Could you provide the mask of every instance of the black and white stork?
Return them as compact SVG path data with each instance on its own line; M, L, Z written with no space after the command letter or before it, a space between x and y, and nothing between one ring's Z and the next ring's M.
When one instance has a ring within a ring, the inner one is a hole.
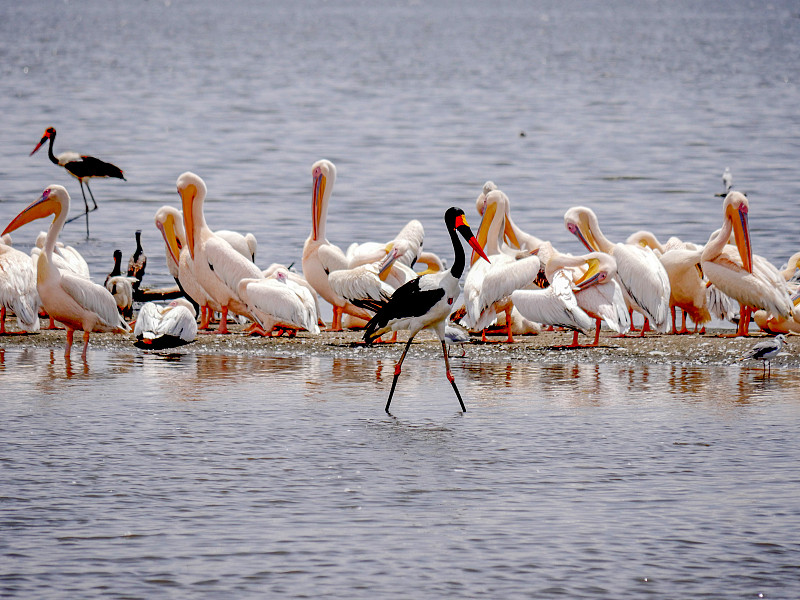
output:
M116 166L91 156L83 155L70 151L55 155L53 151L53 146L57 130L53 127L47 127L40 141L29 155L36 153L43 144L49 139L48 156L51 162L64 168L73 176L79 180L85 205L85 213L73 217L66 221L66 224L86 214L87 238L89 235L88 213L98 208L89 185L89 178L106 177L111 177L125 180L122 170ZM85 183L93 203L93 209L89 208L83 187Z
M463 210L453 207L445 211L444 220L451 238L455 256L453 264L450 270L423 275L400 286L387 301L381 304L375 315L365 327L364 339L367 345L389 331L409 330L410 336L400 358L395 367L394 377L385 410L388 414L393 394L400 374L403 361L416 334L423 329L433 329L441 341L447 376L458 398L462 411L466 409L450 369L445 334L446 321L460 292L459 281L465 266L465 254L456 232L460 234L483 259L489 260L467 223Z

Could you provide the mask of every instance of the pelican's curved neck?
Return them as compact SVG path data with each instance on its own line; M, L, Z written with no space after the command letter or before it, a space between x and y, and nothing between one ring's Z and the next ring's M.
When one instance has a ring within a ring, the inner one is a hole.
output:
M711 260L719 256L727 244L732 232L733 228L732 222L726 218L721 229L717 233L715 238L713 234L704 247L701 256L701 260Z
M43 248L43 252L47 256L48 260L52 262L52 256L55 249L58 237L66 221L69 210L69 204L61 207L60 211L56 214L47 234Z
M595 240L597 247L597 251L608 253L611 253L614 245L603 233L600 228L599 223L596 217L593 213L586 213L587 221L587 227L591 236Z

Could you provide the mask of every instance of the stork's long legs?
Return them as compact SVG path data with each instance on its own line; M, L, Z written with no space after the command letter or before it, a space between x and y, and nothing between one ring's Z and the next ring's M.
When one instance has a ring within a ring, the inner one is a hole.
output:
M79 181L85 206L85 212L69 219L65 223L69 223L85 215L86 221L86 227L87 239L89 236L89 220L88 213L98 209L98 207L92 193L89 184L88 180L86 183L86 187L89 191L93 204L93 208L91 209L89 208L87 199L85 195L83 180L79 178Z
M399 376L401 372L401 367L406 355L413 340L414 336L411 336L409 339L399 360L396 364L394 376L388 399L385 408L385 412L389 414L389 409L392 398Z
M464 404L461 396L457 387L453 376L450 371L448 355L446 343L443 339L442 341L442 345L444 357L446 368L446 375L452 386L459 401L462 411L462 412L466 412L466 408Z

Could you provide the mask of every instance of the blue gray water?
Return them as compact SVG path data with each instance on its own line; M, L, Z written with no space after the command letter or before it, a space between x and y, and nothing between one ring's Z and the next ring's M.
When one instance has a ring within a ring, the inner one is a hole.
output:
M765 380L757 370L729 367L509 364L454 361L454 371L470 411L462 416L438 364L409 357L390 418L381 412L393 365L384 362L193 355L165 358L91 349L88 362L65 362L60 351L6 348L0 344L0 539L2 596L29 598L260 597L749 597L786 598L800 595L797 373L779 369ZM32 150L47 125L58 128L57 149L90 153L123 167L129 181L96 181L90 238L79 221L68 225L61 239L83 251L97 280L110 270L115 247L132 253L134 229L143 228L150 286L170 283L153 214L162 203L178 204L174 181L185 169L197 172L208 184L207 218L211 227L253 232L259 238L259 264L298 262L310 225L310 165L324 156L338 165L327 234L334 243L388 239L412 216L424 222L427 248L449 257L441 216L449 205L462 206L475 223L474 198L489 178L508 192L517 223L565 251L582 250L563 228L564 210L579 203L594 208L607 235L617 241L641 228L702 243L721 223L721 172L730 166L737 188L749 193L754 250L779 264L796 250L800 14L794 2L376 2L46 1L6 3L0 9L0 218L6 224L50 183L62 183L81 205L78 183ZM45 221L14 232L15 245L30 246Z
M553 365L453 362L470 410L462 415L444 377L401 379L391 418L381 411L392 365L318 357L299 359L191 355L167 357L95 351L88 362L65 365L59 351L13 349L0 354L4 393L0 446L3 597L77 598L312 597L676 598L796 597L800 548L796 374L777 371L768 379L726 367ZM430 367L411 357L406 372Z

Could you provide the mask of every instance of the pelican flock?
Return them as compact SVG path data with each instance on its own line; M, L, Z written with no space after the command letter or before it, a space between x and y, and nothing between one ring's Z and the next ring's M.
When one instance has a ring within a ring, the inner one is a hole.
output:
M397 362L386 406L388 412L404 360L417 333L429 328L442 344L446 374L462 406L466 410L449 366L447 344L486 341L487 327L501 328L508 343L515 343L513 334L537 334L544 326L572 332L572 347L578 347L579 334L594 335L588 346L599 346L602 329L617 337L634 330L632 316L635 311L644 318L640 336L666 334L671 316L672 334L689 334L688 321L696 331L716 319L735 323L738 337L751 334L750 318L764 334L777 336L775 341L758 345L744 357L769 361L785 347L785 335L800 334L800 293L798 289L799 251L780 270L753 251L750 235L750 202L744 194L734 189L729 169L724 173L720 229L710 230L706 243L685 242L673 236L663 245L652 232L640 229L618 244L605 237L594 209L579 205L564 211L564 225L588 251L582 254L558 250L539 230L535 236L512 219L510 197L491 180L482 185L474 205L481 224L474 235L461 208L445 211L445 225L452 244L454 260L449 268L439 256L423 249L426 234L421 221L412 217L397 224L397 235L385 241L328 240L327 223L337 172L334 162L322 159L312 164L310 233L301 250L302 274L277 262L262 270L256 263L256 235L208 226L204 209L208 187L199 175L186 171L177 178L178 201L158 208L153 221L164 241L164 260L176 286L172 302L135 304L137 295L151 293L144 283L146 260L141 229L135 232L136 248L123 272L121 249L114 252L114 267L103 286L93 282L87 263L76 249L57 240L68 219L71 198L63 186L51 185L7 224L0 245L0 333L34 333L40 330L40 316L66 327L65 357L69 357L75 330L83 331L85 360L91 332L130 333L132 325L137 346L150 350L188 344L218 321L215 333L230 334L229 323L248 324L245 334L271 337L276 333L318 335L324 326L319 301L330 305L333 317L328 329L363 328L366 346L390 332L407 331L406 344ZM88 182L93 177L124 177L120 168L86 155L53 152L56 130L49 127L31 154L48 142L48 157L79 180L87 214L98 208ZM13 246L9 233L39 218L54 217L29 254ZM470 257L463 252L459 234L473 247ZM16 328L6 325L8 315L16 316ZM463 303L457 303L463 279Z

